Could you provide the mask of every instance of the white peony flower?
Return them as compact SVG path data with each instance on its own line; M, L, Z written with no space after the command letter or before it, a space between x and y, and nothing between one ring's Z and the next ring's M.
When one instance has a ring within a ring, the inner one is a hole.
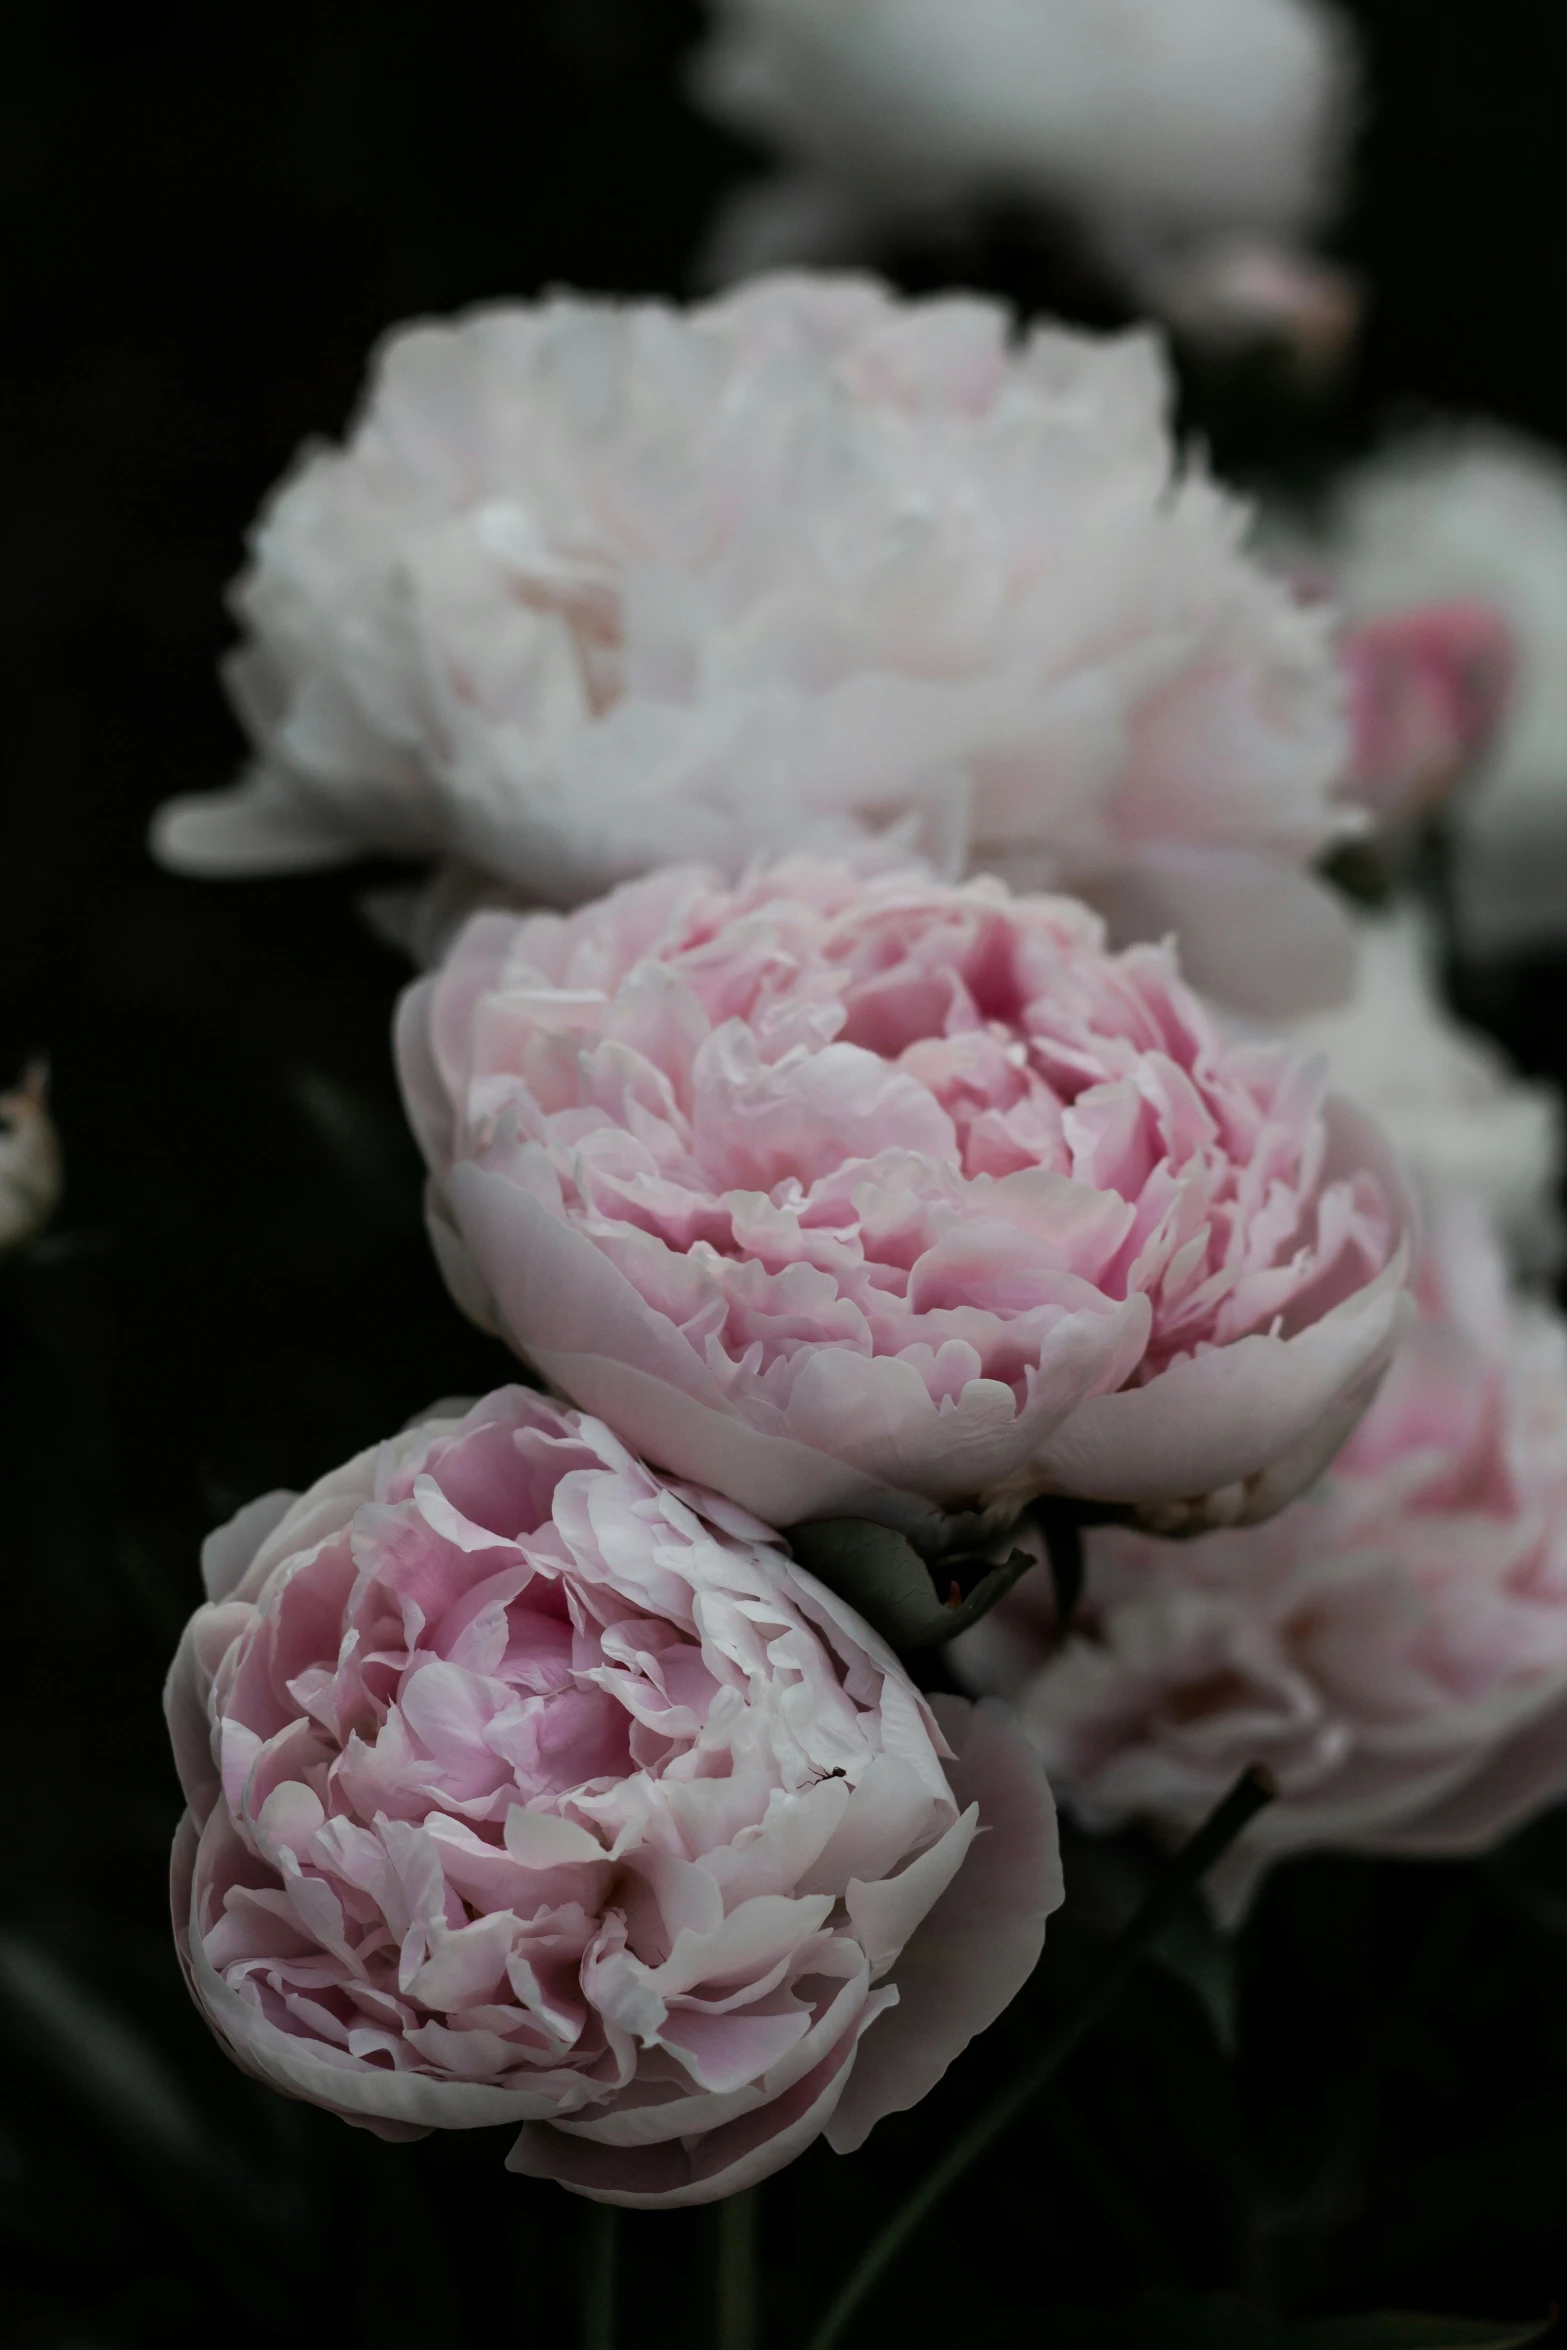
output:
M1465 947L1482 958L1567 939L1567 464L1558 453L1491 426L1441 430L1392 447L1346 479L1330 516L1324 547L1327 565L1351 615L1373 616L1439 598L1466 598L1490 605L1508 620L1514 637L1515 679L1504 723L1452 810L1455 907Z
M1125 937L1178 930L1196 982L1268 1013L1332 996L1348 975L1347 927L1307 865L1347 820L1331 797L1348 741L1328 624L1247 557L1245 511L1173 452L1165 370L1152 340L1037 329L1015 342L1003 310L970 298L904 304L870 280L769 280L695 312L562 298L399 332L381 352L363 415L345 447L310 451L262 515L235 604L247 633L229 680L259 755L238 789L170 803L153 834L164 861L197 873L305 868L376 851L455 859L534 900L569 906L669 859L714 862L730 874L779 847L840 848L890 824L952 871L966 863L1092 895Z
M63 1179L59 1140L47 1110L47 1068L37 1061L28 1068L16 1088L0 1096L0 1254L32 1238L50 1218L59 1200Z
M1341 342L1355 324L1347 282L1301 248L1330 205L1339 176L1357 66L1347 23L1321 0L888 0L715 0L713 35L693 67L694 94L717 117L778 147L787 168L734 198L715 234L710 266L722 277L788 261L860 258L899 225L935 225L986 199L1039 204L1070 215L1139 299L1194 334L1228 341L1242 331L1281 331L1315 353Z
M1480 1198L1520 1266L1535 1273L1552 1269L1562 1253L1559 1199L1563 1167L1562 1100L1552 1085L1518 1078L1492 1041L1452 1020L1439 994L1430 926L1416 907L1407 905L1363 921L1355 995L1343 1007L1291 1022L1287 1032L1293 1042L1326 1054L1331 1086L1377 1118L1416 1175L1429 1187L1460 1190Z

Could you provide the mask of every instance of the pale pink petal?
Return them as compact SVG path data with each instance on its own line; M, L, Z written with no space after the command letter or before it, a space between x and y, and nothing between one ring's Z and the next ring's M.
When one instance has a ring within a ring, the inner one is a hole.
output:
M228 1598L243 1579L260 1548L298 1496L293 1491L281 1489L262 1496L241 1508L225 1525L208 1535L201 1548L202 1583L209 1601L218 1602Z
M1043 1946L1046 1920L1064 1898L1054 1808L1044 1774L1009 1708L987 1699L971 1707L958 1699L940 1696L931 1701L956 1757L948 1772L956 1795L979 1806L981 1830L956 1878L922 1922L895 1966L899 2003L879 2017L862 2040L849 2083L827 2134L839 2153L852 2152L887 2113L905 2110L926 2094L971 2039L993 2022L1032 1974Z
M1183 969L1193 985L1259 1019L1276 1019L1335 1005L1349 996L1356 962L1353 925L1339 895L1304 872L1242 848L1177 846L1143 849L1102 895L1113 933L1131 938L1174 933L1180 938Z
M1367 1289L1291 1339L1254 1335L1173 1366L1145 1386L1084 1404L1039 1456L1048 1484L1060 1492L1181 1514L1168 1530L1194 1531L1206 1523L1239 1524L1271 1515L1331 1460L1370 1400L1404 1325L1407 1256L1401 1255Z
M854 2055L854 2039L846 2037L816 2069L768 2106L702 2136L690 2147L670 2142L638 2147L605 2146L541 2122L527 2125L507 2159L507 2167L529 2177L552 2180L591 2200L640 2209L673 2208L713 2202L744 2191L780 2170L823 2133L838 2106Z

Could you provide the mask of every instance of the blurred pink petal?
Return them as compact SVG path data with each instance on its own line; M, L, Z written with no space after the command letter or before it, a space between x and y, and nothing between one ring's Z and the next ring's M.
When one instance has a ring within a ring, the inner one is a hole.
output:
M1504 614L1476 601L1430 604L1362 622L1347 631L1340 652L1349 685L1354 748L1349 787L1382 823L1409 821L1444 800L1487 751L1507 709L1515 668L1512 635Z
M1456 1190L1480 1199L1517 1263L1532 1275L1554 1271L1562 1253L1561 1197L1564 1166L1564 1108L1556 1086L1518 1074L1494 1040L1456 1020L1443 998L1438 976L1439 954L1433 927L1417 903L1408 900L1358 920L1356 984L1350 1000L1338 1009L1289 1023L1285 1033L1300 1047L1325 1054L1331 1086L1378 1121L1415 1177L1440 1193Z
M1354 630L1418 623L1423 613L1483 611L1506 631L1511 658L1504 706L1483 738L1478 724L1497 668L1490 653L1480 661L1477 696L1459 645L1458 682L1443 676L1453 665L1454 646L1401 647L1390 684L1394 713L1412 695L1414 739L1464 736L1467 768L1447 809L1451 911L1466 955L1489 960L1558 945L1567 926L1567 465L1560 450L1483 417L1444 419L1390 441L1337 480L1315 544L1307 552Z

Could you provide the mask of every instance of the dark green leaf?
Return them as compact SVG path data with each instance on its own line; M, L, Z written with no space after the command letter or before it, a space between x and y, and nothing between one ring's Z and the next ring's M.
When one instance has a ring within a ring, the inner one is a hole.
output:
M1567 1895L1544 1887L1529 1885L1520 1885L1512 1888L1513 1898L1519 1910L1537 1925L1556 1935L1567 1935Z
M276 2196L236 2145L211 2133L175 2066L130 2014L105 2002L40 1945L12 1929L0 1930L0 2037L18 2042L31 2060L54 2075L136 2159L184 2182L182 2192L220 2201L264 2232L275 2217Z
M1168 1919L1148 1951L1150 1959L1185 1988L1205 2013L1220 2048L1233 2055L1236 2037L1235 1955L1232 1940L1218 1925L1206 1900L1198 1893ZM1091 1935L1109 1937L1125 1925L1158 1876L1159 1857L1155 1849L1137 1838L1073 1835L1069 1829L1066 1846L1068 1896L1073 1915Z
M1495 2321L1392 2311L1308 2321L1278 2319L1230 2296L1154 2292L1117 2311L1059 2310L1050 2324L1053 2350L1516 2350L1541 2338L1555 2321L1551 2317L1529 2322Z
M940 1646L981 1619L1035 1562L1018 1551L1003 1563L989 1568L962 1599L942 1598L939 1578L944 1577L956 1588L965 1561L951 1560L930 1567L901 1534L867 1520L821 1520L791 1528L788 1538L799 1562L850 1603L896 1648L908 1650Z
M317 1068L301 1067L290 1073L289 1091L354 1209L377 1231L395 1233L417 1225L420 1215L421 1186L416 1157L406 1130L375 1098Z
M1205 2013L1221 2049L1233 2054L1236 2043L1236 1992L1233 1944L1216 1923L1207 1901L1197 1896L1172 1917L1151 1950L1156 1961L1191 1993Z
M13 1931L0 1933L0 2012L24 2037L29 2054L67 2082L132 2151L183 2171L211 2174L215 2151L179 2077L137 2026L75 1982L51 1956Z
M1286 2329L1290 2350L1513 2350L1542 2338L1552 2328L1554 2317L1522 2322L1460 2318L1394 2311L1305 2323Z

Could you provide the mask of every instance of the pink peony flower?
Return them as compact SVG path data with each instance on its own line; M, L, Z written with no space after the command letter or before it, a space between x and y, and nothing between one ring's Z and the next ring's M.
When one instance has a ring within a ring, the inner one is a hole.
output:
M1452 913L1465 953L1480 960L1557 947L1567 933L1567 462L1560 451L1482 420L1454 421L1391 443L1345 475L1335 487L1312 557L1353 623L1382 624L1423 605L1486 607L1506 629L1511 651L1508 691L1494 731L1469 747L1477 755L1450 807Z
M1504 615L1481 602L1455 601L1423 605L1362 622L1345 631L1340 654L1349 684L1354 751L1350 788L1381 822L1394 824L1414 818L1443 801L1488 749L1507 708L1514 668L1512 635Z
M1139 1505L1160 1526L1267 1515L1332 1455L1373 1390L1399 1326L1404 1269L1399 1184L1362 1118L1321 1096L1320 1064L1280 1046L1224 1043L1162 948L1107 952L1099 920L1072 900L1015 897L993 879L957 886L800 860L756 873L734 890L702 870L667 869L569 917L480 915L441 969L406 994L398 1023L404 1092L432 1172L432 1231L454 1294L563 1393L609 1420L645 1457L727 1493L775 1524L853 1515L895 1525L929 1553L943 1546L949 1515L988 1509L995 1523L1043 1491Z
M1007 313L975 298L905 303L868 279L768 280L692 312L561 299L407 330L388 342L349 442L309 454L263 515L235 602L246 632L229 680L259 756L239 788L170 803L154 828L158 854L182 870L219 873L325 865L373 851L452 859L534 902L568 907L668 860L702 858L737 876L756 855L848 847L889 824L953 871L968 864L1098 896L1126 937L1184 932L1195 980L1266 1014L1329 1000L1349 982L1350 942L1310 862L1349 819L1334 799L1348 744L1328 626L1244 553L1245 512L1175 454L1166 373L1153 341L1035 328L1015 342Z
M1055 1648L1048 1577L1036 1570L952 1651L970 1685L1009 1693L1062 1798L1091 1829L1142 1819L1174 1837L1186 1833L1246 1763L1262 1761L1275 1773L1281 1793L1221 1864L1210 1885L1226 1915L1238 1916L1270 1862L1306 1847L1435 1856L1482 1849L1567 1787L1567 1327L1541 1305L1508 1301L1500 1259L1478 1209L1446 1208L1418 1284L1421 1313L1375 1401L1319 1489L1266 1526L1165 1545L1117 1527L1088 1534L1085 1606L1065 1648Z
M203 1561L210 1601L192 1619L168 1682L168 1718L189 1807L173 1855L175 1929L193 1996L235 2060L268 2083L388 2136L521 2122L510 2166L606 2202L668 2206L725 2196L779 2168L824 2131L841 2151L921 2095L1013 1996L1035 1963L1060 1885L1049 1790L1005 1708L921 1697L874 1633L785 1556L771 1532L716 1496L665 1483L632 1459L606 1427L512 1387L362 1455L300 1497L269 1495L210 1538Z

